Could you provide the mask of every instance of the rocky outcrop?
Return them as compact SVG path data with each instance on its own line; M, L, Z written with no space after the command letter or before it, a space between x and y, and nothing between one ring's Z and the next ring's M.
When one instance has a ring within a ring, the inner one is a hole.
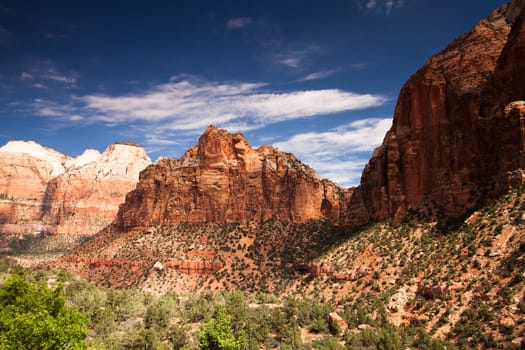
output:
M450 295L450 291L446 283L434 284L428 281L424 280L419 282L417 289L416 294L423 297L427 299L433 300L437 298L442 298Z
M53 232L60 234L64 233L75 234L91 234L99 231L113 221L120 205L125 200L125 195L135 187L140 171L152 163L144 149L138 145L117 143L109 146L96 160L81 167L72 169L53 179L48 184L42 214L42 219Z
M348 329L348 325L346 321L336 312L332 312L328 314L327 320L329 325L331 329L341 333L343 333Z
M31 141L12 141L0 148L0 233L9 234L24 234L37 232L91 235L100 230L112 221L127 192L135 187L140 170L152 163L142 147L137 145L125 144L110 145L102 155L97 150L88 150L78 157L74 158L65 155Z
M30 233L44 231L45 227L41 220L41 208L44 201L47 185L53 178L63 173L68 165L72 163L72 158L31 141L11 141L0 148L0 232L14 234Z
M306 272L313 278L318 277L322 275L332 275L334 272L334 267L328 264L309 263L305 263L303 264L299 264L295 266L295 270L299 272Z
M211 125L200 138L198 144L190 149L179 159L162 159L142 172L136 189L128 194L125 202L120 208L116 221L117 226L124 230L139 227L146 227L157 224L174 225L180 223L198 223L213 222L217 223L240 222L273 218L294 222L301 222L311 218L326 217L338 223L345 207L346 192L330 181L320 179L312 169L298 161L294 156L268 146L253 149L240 133L232 134Z
M127 269L134 269L138 271L145 271L150 263L144 260L133 260L102 258L90 258L74 256L69 255L62 258L61 263L70 263L83 266L86 271L90 270L118 268ZM223 263L216 261L167 261L162 263L158 261L156 261L151 268L161 272L167 269L190 275L195 275L211 273L220 269L223 268Z
M434 56L416 73L406 83L401 90L395 111L393 125L386 135L382 144L375 152L364 170L360 186L356 189L350 203L346 223L353 226L365 224L371 220L390 218L398 220L405 216L409 208L430 206L448 215L454 215L479 206L487 199L501 194L502 189L497 186L500 177L495 174L499 172L507 172L519 168L519 155L523 146L522 137L523 125L518 123L518 111L514 108L504 111L508 103L525 98L525 60L522 10L525 2L518 0L497 10L487 19L482 20L467 34L456 40L442 52Z

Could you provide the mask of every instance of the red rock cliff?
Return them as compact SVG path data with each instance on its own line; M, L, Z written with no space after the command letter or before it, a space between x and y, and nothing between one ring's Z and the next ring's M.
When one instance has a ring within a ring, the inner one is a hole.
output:
M200 138L198 144L190 149L179 159L163 159L145 169L142 173L136 189L127 195L126 201L120 208L116 221L117 225L123 229L161 224L174 225L182 222L193 223L215 222L220 223L276 218L293 222L299 222L312 218L326 217L338 222L341 216L341 208L345 207L344 203L345 192L329 181L321 180L312 169L298 161L295 157L268 146L263 146L256 150L251 147L240 133L232 135L211 125Z
M360 186L355 191L349 207L346 223L350 225L360 225L372 220L388 218L400 219L406 214L408 209L428 205L442 209L446 215L458 214L482 204L488 197L499 195L503 189L498 189L496 172L501 165L503 153L508 158L516 157L522 133L518 127L513 137L505 137L514 121L502 121L505 107L511 101L524 99L525 62L522 14L516 21L525 1L519 0L496 10L489 18L481 21L467 34L456 40L443 51L427 61L424 67L412 76L401 89L394 115L393 127L387 133L382 145L378 148L364 170ZM516 169L517 163L507 164L505 171ZM494 120L500 114L499 122Z
M120 205L124 200L127 193L135 188L141 170L151 164L151 160L142 147L132 144L117 143L109 145L105 151L94 161L81 167L71 169L50 181L46 190L46 196L42 212L42 220L53 233L63 234L61 233L88 235L98 232L113 221Z
M97 232L113 221L119 206L124 200L126 193L135 187L139 172L152 162L142 147L129 144L114 144L109 146L103 154L93 150L88 150L75 159L31 141L11 141L0 149L0 233L19 235L38 232L90 235Z

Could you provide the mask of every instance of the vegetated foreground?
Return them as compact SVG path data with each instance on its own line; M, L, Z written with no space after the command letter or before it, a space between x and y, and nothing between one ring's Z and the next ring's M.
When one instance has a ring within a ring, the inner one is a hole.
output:
M252 306L247 313L277 313L298 333L305 344L320 340L344 344L350 348L355 345L356 337L370 337L377 341L391 331L397 337L407 337L404 344L428 337L454 342L460 347L515 348L522 346L525 333L524 277L525 273L525 186L512 191L492 206L463 217L446 218L439 212L412 212L408 222L394 225L388 222L379 223L350 233L339 231L327 221L312 221L302 224L290 224L274 220L261 223L213 225L180 225L173 227L153 227L137 232L122 234L112 232L110 227L60 262L61 266L103 286L125 288L121 290L100 290L81 281L77 281L87 293L138 295L145 300L162 300L172 298L176 306L171 310L168 324L189 327L185 332L188 337L214 314L212 305L223 303L228 290L239 290L237 297L248 303L261 302L263 306ZM158 307L157 302L149 302L129 320L114 316L110 323L117 333L105 335L104 342L118 335L118 331L148 329L144 313L148 306ZM196 317L201 323L196 324L180 317L178 309L192 308L187 303L206 310L207 316ZM331 311L342 317L331 316L341 330L336 336L323 326L321 331L315 331L312 318L318 317L318 322L326 322ZM258 341L279 347L292 339L275 333L277 328L270 327L267 334ZM300 307L286 310L291 299L301 300L308 312L321 312L318 316L298 316L295 325L290 318ZM156 336L167 339L168 333L159 332ZM254 323L263 321L252 315ZM98 309L103 301L93 303ZM91 327L97 326L93 315Z
M397 349L407 347L425 349L455 349L452 344L430 338L420 326L396 327L388 324L383 320L374 320L361 311L346 309L340 315L332 312L333 306L323 300L287 297L281 300L272 295L264 294L248 297L238 291L205 292L179 296L173 293L157 296L135 289L101 289L83 280L79 280L66 273L40 272L29 276L11 275L0 290L2 296L12 296L16 294L18 298L3 298L0 313L16 308L24 312L21 316L0 319L0 347L8 349L30 348L119 349L256 349L264 348L305 349L313 348L322 349L366 348ZM34 315L24 307L27 303L45 311L45 322L40 322L43 314ZM62 314L77 315L76 321L64 325ZM1 276L6 279L14 270L3 263ZM52 314L53 304L45 304L46 299L57 302L56 306L61 310L59 315ZM68 306L64 306L63 299L57 292L62 290L66 297ZM24 329L17 327L19 319L26 320ZM54 288L58 285L54 291L48 291L46 284ZM85 315L79 316L77 309ZM87 339L81 339L89 332ZM85 327L87 318L89 327Z
M91 347L124 349L165 347L213 349L270 348L306 348L451 349L450 340L460 348L525 348L525 280L525 186L525 97L523 89L525 45L525 0L515 0L499 9L426 63L402 88L391 129L364 170L360 187L344 190L319 177L294 157L267 146L252 150L241 134L232 135L211 126L182 159L163 159L142 172L135 190L128 194L113 223L69 252L71 241L81 242L85 237L69 238L65 235L46 236L46 230L9 242L11 251L19 254L15 260L25 266L44 267L34 278L54 285L51 268L64 268L96 283L99 287L61 274L69 302L87 314L90 321L88 341ZM10 188L1 192L2 217L19 220L17 215L8 215L19 203ZM37 225L47 216L34 211L36 198L22 216ZM78 207L73 204L69 210L58 213L57 219L72 218ZM39 197L61 186L40 184ZM13 322L4 322L0 338ZM52 319L60 314L51 310ZM18 306L10 304L1 311Z

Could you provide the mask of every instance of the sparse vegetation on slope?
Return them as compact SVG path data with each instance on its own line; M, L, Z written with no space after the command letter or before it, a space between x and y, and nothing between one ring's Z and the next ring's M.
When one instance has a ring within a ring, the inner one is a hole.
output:
M74 254L65 257L59 265L76 272L102 286L133 289L101 291L82 282L71 282L65 292L78 288L79 309L87 314L98 337L126 333L138 339L152 339L152 328L164 327L162 319L178 317L176 312L150 307L152 295L188 296L188 322L181 323L177 329L179 336L188 324L206 322L213 316L218 295L223 291L240 289L248 296L271 300L270 304L287 304L283 298L291 297L315 300L321 304L307 307L318 316L301 317L301 308L293 307L298 327L303 330L299 337L319 346L331 346L333 338L322 340L316 334L330 334L332 330L326 320L326 312L337 312L348 327L349 331L336 332L336 340L347 344L367 343L368 325L378 335L378 329L393 327L397 333L404 327L423 329L426 337L454 342L460 347L519 348L525 335L525 285L524 281L525 267L525 186L509 193L491 206L465 217L445 218L438 212L414 212L410 221L395 225L388 222L378 223L353 232L345 232L332 226L328 221L314 220L297 225L277 220L247 223L159 226L123 233L111 226L77 248ZM24 261L27 251L53 252L52 236L35 239L38 245L23 248L15 261ZM143 328L136 329L129 317L145 322ZM98 306L109 302L113 312L97 310ZM295 333L276 338L290 339ZM360 331L358 336L351 332L356 329ZM172 305L172 301L159 305ZM168 335L160 334L157 340Z
M133 289L119 290L101 289L88 282L77 279L68 273L48 271L30 274L27 278L35 283L63 284L67 302L80 310L89 321L89 334L85 340L89 348L98 349L249 349L271 348L292 349L341 349L345 348L354 349L399 349L408 347L419 349L455 349L452 344L432 339L419 327L396 327L386 323L372 322L364 325L360 322L370 320L357 315L346 317L360 327L342 328L333 322L333 307L328 303L306 298L285 297L281 299L269 294L247 295L239 291L205 292L180 295L169 293L159 296ZM4 266L2 276L7 276L13 272ZM8 279L4 286L11 285Z
M395 225L388 222L378 223L353 232L345 232L334 227L327 221L309 221L302 224L291 224L276 220L238 224L158 226L135 232L119 233L111 227L80 247L64 264L102 285L140 288L158 294L169 292L213 291L240 289L249 294L272 293L278 297L297 296L327 303L353 330L361 324L377 327L389 326L402 327L414 326L421 327L434 338L456 342L461 347L520 347L525 331L522 314L525 310L524 289L525 195L523 186L509 193L491 206L465 217L448 219L435 212L418 213L408 222ZM311 328L326 331L321 321Z

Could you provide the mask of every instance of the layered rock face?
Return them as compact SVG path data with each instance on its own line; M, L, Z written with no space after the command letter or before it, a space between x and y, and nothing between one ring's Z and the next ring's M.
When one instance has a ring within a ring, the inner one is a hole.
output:
M76 159L29 141L12 141L0 149L0 232L10 234L22 234L38 232L79 234L88 235L97 232L112 221L127 192L134 188L140 171L152 163L142 147L131 144L114 144L109 146L104 153L89 149Z
M442 52L434 56L416 73L408 80L401 90L395 111L393 125L386 135L382 145L377 149L363 172L361 184L354 192L345 222L349 225L360 225L372 220L391 218L398 220L405 216L408 209L426 206L438 208L448 215L463 213L470 208L478 207L488 198L500 195L506 186L499 186L501 178L497 173L513 171L521 166L516 161L522 149L524 129L514 108L504 110L510 101L525 99L525 61L523 26L523 0L518 0L497 10L487 19L482 20L468 33L454 42Z
M96 160L81 167L69 170L49 182L46 191L42 214L42 219L53 232L60 234L64 233L75 234L91 234L99 231L113 221L120 205L124 201L125 195L135 187L140 171L151 164L151 160L143 148L137 145L117 143L109 146Z
M190 149L179 159L163 159L143 171L136 189L127 195L125 204L121 206L116 221L117 226L124 230L139 227L146 227L158 224L173 225L184 222L189 223L199 223L212 222L218 223L237 222L274 218L295 222L299 222L312 218L325 217L338 222L342 214L347 194L336 185L329 181L320 179L312 169L298 161L295 157L268 146L262 146L256 150L251 147L240 133L232 135L211 125L200 138L198 144Z
M54 177L64 172L67 165L71 163L72 158L33 142L17 141L11 141L0 149L0 232L14 234L41 231L43 227L40 217L48 182Z

